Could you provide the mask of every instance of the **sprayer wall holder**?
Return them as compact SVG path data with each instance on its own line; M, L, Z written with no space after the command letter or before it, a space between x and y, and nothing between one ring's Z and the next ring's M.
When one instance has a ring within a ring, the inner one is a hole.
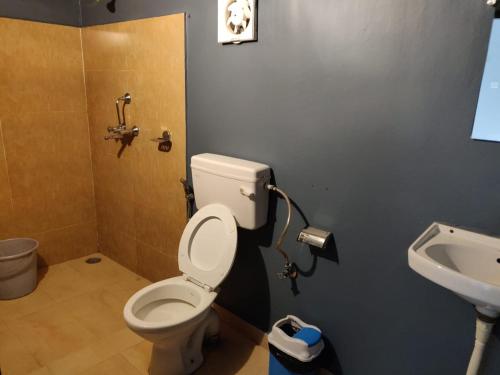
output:
M158 138L154 138L150 140L157 143L158 143L158 150L162 152L168 152L171 150L172 146L172 134L170 130L166 130L162 132L162 136Z
M297 241L322 249L326 248L333 237L332 233L327 231L312 227L309 226L305 228L300 232L298 236Z

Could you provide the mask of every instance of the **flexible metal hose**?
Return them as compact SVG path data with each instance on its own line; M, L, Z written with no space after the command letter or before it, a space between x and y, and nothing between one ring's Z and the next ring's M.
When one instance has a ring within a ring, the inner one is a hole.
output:
M297 277L297 273L290 261L288 255L282 248L283 243L289 227L291 220L292 210L292 206L289 198L287 194L276 186L270 184L266 186L268 190L277 192L279 194L283 197L287 205L288 212L286 222L276 243L275 248L285 259L285 270L286 274L285 277L295 278Z

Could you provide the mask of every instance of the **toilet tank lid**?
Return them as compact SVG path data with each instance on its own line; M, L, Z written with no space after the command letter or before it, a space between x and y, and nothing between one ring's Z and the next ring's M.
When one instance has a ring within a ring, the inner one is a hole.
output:
M266 178L270 177L270 166L256 162L220 155L208 153L202 154L191 156L191 169L198 170L208 173L229 178L250 182L254 182Z

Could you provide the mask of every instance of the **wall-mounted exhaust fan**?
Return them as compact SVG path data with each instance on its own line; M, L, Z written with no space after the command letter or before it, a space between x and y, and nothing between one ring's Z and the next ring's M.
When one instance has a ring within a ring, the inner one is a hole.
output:
M218 0L218 43L237 43L256 40L256 19L257 15L256 4L256 0Z

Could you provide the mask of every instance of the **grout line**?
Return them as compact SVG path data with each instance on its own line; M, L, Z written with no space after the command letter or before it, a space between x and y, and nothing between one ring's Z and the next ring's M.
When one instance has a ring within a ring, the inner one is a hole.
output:
M43 114L47 113L64 114L73 114L78 113L85 114L88 112L85 110L41 110L39 111L23 111L23 114Z
M131 362L125 354L125 350L126 351L135 347L136 346L142 344L140 343L136 344L135 344L119 352L118 355L122 357L125 361L140 373L142 374L144 370L145 369L140 368L134 363ZM144 338L143 341L145 341Z
M86 69L86 72L108 72L111 70L109 69L100 69L92 68L90 69ZM112 69L112 72L122 72L120 73L127 72L133 72L138 70L136 69Z
M82 64L82 71L84 87L85 109L85 116L87 121L88 141L88 145L90 160L91 172L92 178L91 180L92 184L93 206L95 218L96 226L96 248L99 249L99 233L98 226L99 228L97 213L97 204L95 188L95 170L94 153L92 149L92 136L90 128L90 121L88 113L88 106L87 83L85 65L85 59L83 37L83 29L81 28L79 29L80 39L80 44Z
M33 232L29 234L35 235L39 235L62 230L66 229L83 225L92 223L96 223L95 219L94 221L86 221L68 225L67 226L59 227L43 231L39 232Z
M12 211L14 208L14 201L12 187L10 177L9 169L7 161L7 154L4 137L3 134L2 126L2 122L0 119L0 140L2 141L3 153L7 177L7 181L8 187L10 194L10 204Z

